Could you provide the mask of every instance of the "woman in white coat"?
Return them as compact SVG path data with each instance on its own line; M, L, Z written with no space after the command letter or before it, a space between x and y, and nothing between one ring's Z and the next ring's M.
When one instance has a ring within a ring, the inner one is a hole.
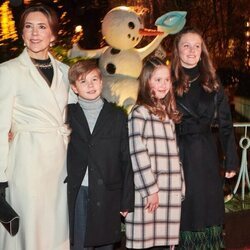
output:
M5 191L6 199L20 216L20 223L19 232L12 238L0 224L0 249L7 250L69 250L67 205L66 198L66 186L63 182L66 175L65 162L67 139L69 132L65 124L65 108L67 104L68 94L67 66L54 59L49 52L50 46L55 40L58 29L58 20L55 12L46 6L40 4L32 6L25 10L21 17L20 24L23 39L26 47L20 56L0 65L0 188ZM8 134L10 130L14 138L8 143Z

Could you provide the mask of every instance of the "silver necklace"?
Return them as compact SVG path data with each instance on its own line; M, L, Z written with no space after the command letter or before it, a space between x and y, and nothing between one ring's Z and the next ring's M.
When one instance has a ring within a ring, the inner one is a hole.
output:
M50 62L48 63L41 64L37 63L34 63L34 66L40 68L47 69L48 68L52 68L52 63Z
M196 77L191 80L188 81L188 83L189 85L195 81L200 77L200 75L199 73Z

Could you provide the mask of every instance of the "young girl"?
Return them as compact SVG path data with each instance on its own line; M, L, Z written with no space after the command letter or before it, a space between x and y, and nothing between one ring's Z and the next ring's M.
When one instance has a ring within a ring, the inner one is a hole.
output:
M172 249L178 244L181 207L181 201L184 194L184 184L177 148L174 122L180 122L180 115L176 109L169 69L164 62L157 58L153 57L146 61L142 70L140 77L140 82L137 103L129 116L129 136L131 160L134 173L135 193L135 205L134 212L127 215L126 220L126 248L142 249L152 247L163 248L170 245Z
M217 117L219 132L219 136L225 159L225 178L232 178L236 173L238 165L238 160L231 114L227 99L215 73L215 69L210 58L208 51L200 32L193 28L186 27L176 35L174 42L172 57L172 70L177 103L179 111L183 114L181 123L177 127L177 132L180 151L180 155L183 165L186 187L186 194L184 202L182 204L180 249L212 249L214 250L223 248L222 235L222 226L224 222L224 201L222 185L222 179L219 172L219 159L214 136L211 132L210 127L217 112Z

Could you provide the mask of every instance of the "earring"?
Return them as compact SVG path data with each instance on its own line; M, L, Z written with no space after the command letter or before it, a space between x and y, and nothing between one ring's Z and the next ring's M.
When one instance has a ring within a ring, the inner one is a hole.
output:
M26 47L26 43L24 42L23 46L24 44L24 47Z

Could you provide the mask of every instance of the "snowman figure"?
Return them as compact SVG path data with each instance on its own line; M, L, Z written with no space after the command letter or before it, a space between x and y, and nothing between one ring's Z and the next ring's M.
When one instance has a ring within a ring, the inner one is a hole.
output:
M102 33L104 38L108 45L102 48L94 50L86 50L79 48L77 44L74 44L72 49L67 53L70 58L78 57L91 58L99 58L99 66L103 76L103 90L102 94L108 101L113 102L120 106L122 106L129 111L136 101L137 97L139 83L138 80L142 67L142 63L143 59L155 50L160 44L163 39L169 34L174 34L178 32L184 27L185 23L186 12L179 12L177 11L169 12L157 19L155 23L157 30L144 29L141 17L130 7L121 6L113 9L106 14L102 23ZM134 48L141 40L143 36L155 36L155 39L146 46L142 48Z

